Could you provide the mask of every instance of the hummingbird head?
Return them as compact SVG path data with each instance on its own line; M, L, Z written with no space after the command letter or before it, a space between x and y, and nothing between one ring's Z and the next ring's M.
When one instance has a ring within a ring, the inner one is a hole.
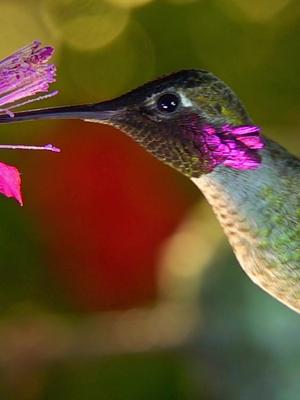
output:
M247 113L238 98L226 84L209 72L201 70L183 70L150 82L114 100L99 104L101 110L105 104L108 110L115 110L106 121L99 120L120 128L160 160L190 177L198 177L204 173L210 172L220 164L233 168L245 170L257 168L260 163L259 149L264 146L257 127L253 126Z
M190 177L198 177L204 173L208 173L221 164L231 168L243 170L258 168L260 162L259 149L263 148L263 142L259 134L259 128L253 126L247 113L237 97L226 84L209 72L201 70L183 70L147 83L115 99L90 105L64 107L44 110L37 110L19 113L11 120L39 119L52 118L79 118L95 122L109 124L121 129L160 160ZM6 118L6 123L8 117L0 117L0 122Z

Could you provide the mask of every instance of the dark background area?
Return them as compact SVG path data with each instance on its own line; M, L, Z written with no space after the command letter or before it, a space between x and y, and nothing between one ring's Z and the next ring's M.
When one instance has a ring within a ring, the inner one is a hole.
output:
M196 188L184 177L157 161L120 132L114 129L84 122L61 122L51 121L1 126L1 143L53 143L62 149L61 154L1 152L1 160L18 166L22 173L25 206L21 208L12 200L0 197L0 398L7 400L85 399L244 400L253 399L296 400L300 392L300 317L264 293L248 279L237 263L212 212ZM204 68L213 72L229 84L242 99L255 122L265 133L299 155L300 55L300 10L298 0L181 0L0 0L0 58L37 38L56 48L54 61L58 67L57 88L60 94L36 107L98 101L113 97L160 75L184 68Z

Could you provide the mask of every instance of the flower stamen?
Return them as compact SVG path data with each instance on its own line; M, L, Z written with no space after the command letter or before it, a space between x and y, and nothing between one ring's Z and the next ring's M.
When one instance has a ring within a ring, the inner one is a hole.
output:
M35 41L29 45L24 47L13 54L0 61L0 114L4 113L14 119L14 114L11 110L24 105L30 103L51 97L57 94L57 90L35 97L34 96L38 93L48 92L50 84L55 81L56 71L56 67L52 64L47 64L54 51L53 47L41 47L40 41ZM6 196L15 198L23 206L21 190L21 178L18 169L14 167L0 162L0 192ZM56 152L61 150L50 144L41 146L27 145L21 145L1 144L0 149L25 150L38 150Z
M28 98L42 92L47 92L50 84L55 81L56 73L56 69L55 65L47 63L54 51L53 47L48 46L41 48L39 41L35 41L29 45L24 47L13 54L0 61L0 112L5 113L13 117L13 113L10 112L11 109L36 101L51 97L57 94L57 91L18 103L19 100Z

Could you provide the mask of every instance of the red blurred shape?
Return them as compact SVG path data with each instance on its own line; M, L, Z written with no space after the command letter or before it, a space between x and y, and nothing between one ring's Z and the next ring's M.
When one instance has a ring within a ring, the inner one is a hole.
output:
M185 211L192 201L180 188L175 171L163 166L124 135L109 127L88 123L72 122L58 126L54 141L63 150L59 155L51 156L45 160L45 154L35 157L35 163L26 174L31 187L26 183L28 192L25 204L33 206L35 214L39 212L44 228L44 233L51 256L51 267L76 306L86 310L96 310L137 306L156 299L157 293L157 257L162 243L175 229Z

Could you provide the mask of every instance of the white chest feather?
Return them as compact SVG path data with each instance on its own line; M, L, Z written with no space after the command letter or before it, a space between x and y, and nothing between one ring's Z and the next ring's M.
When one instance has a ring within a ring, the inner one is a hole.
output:
M260 227L256 227L256 220L240 210L245 210L245 205L241 203L242 200L232 192L225 191L221 183L207 175L201 177L192 179L196 186L201 190L208 201L211 205L227 237L240 264L243 269L251 279L255 283L271 295L294 310L300 313L300 283L298 273L295 275L295 279L280 267L276 258L273 254L269 252L267 247L262 245L262 236L260 231ZM238 183L236 188L231 191L240 190Z

